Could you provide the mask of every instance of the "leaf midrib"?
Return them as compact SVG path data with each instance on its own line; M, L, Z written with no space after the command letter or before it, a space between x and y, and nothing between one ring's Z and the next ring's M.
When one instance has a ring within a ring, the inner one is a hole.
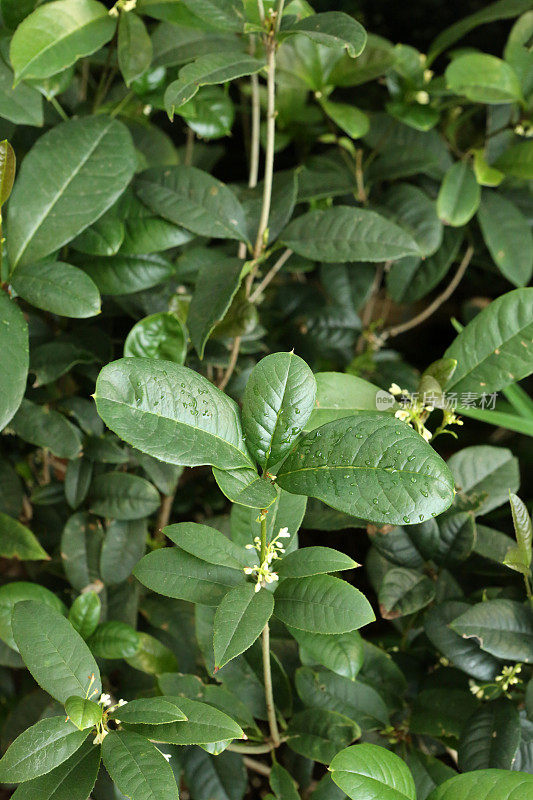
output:
M395 470L394 473L381 467L346 465L324 465L322 466L303 467L279 474L279 478L295 474L299 472L327 470L329 471L338 469L341 470L361 470L378 471L386 473L390 475L395 474L409 476L415 476L432 480L447 487L447 485L441 478L431 475L424 475L423 473L404 470Z

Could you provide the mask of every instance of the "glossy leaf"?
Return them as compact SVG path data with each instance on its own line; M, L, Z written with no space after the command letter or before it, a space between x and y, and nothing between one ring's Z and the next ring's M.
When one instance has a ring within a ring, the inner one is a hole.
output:
M362 796L370 800L415 800L415 785L409 769L399 756L374 744L365 743L349 747L337 754L330 764L330 770L334 781L352 800L358 800Z
M273 613L274 601L272 594L265 589L256 592L253 584L248 583L233 589L225 595L217 610L214 621L214 642L215 670L219 669L231 660L249 648L259 636Z
M533 613L530 609L518 602L504 599L496 599L474 605L462 614L451 623L452 629L465 638L474 637L484 651L506 661L520 661L533 664Z
M379 599L381 614L386 619L393 619L413 613L428 605L435 598L435 584L429 577L412 570L399 567L390 570L386 573L379 591Z
M2 374L10 376L9 381L3 388L0 398L0 431L4 428L12 418L19 407L25 391L29 362L29 351L28 328L25 318L19 308L5 293L0 292L0 317L3 323L0 329L0 369Z
M276 565L276 570L281 578L290 577L294 578L311 576L317 574L329 573L352 569L359 566L353 559L341 552L328 547L312 546L297 550L282 556L281 560Z
M240 727L227 714L203 702L180 697L179 702L180 707L187 718L187 722L183 723L179 722L169 724L143 725L140 732L147 737L155 741L181 745L204 744L242 738L243 733Z
M111 732L105 737L102 747L103 762L113 781L121 792L134 800L178 800L178 790L172 770L161 752L150 742L138 734L128 731Z
M93 633L97 626L100 618L102 605L99 596L93 591L88 591L78 596L72 605L68 617L69 621L77 632L85 639L86 639Z
M152 60L152 42L144 24L140 17L133 13L122 13L119 19L118 30L117 53L119 66L127 86L131 85L132 81L141 76L149 67Z
M131 701L110 713L111 718L120 717L120 720L126 723L145 724L151 724L155 725L183 721L187 719L180 706L181 697L176 697L167 696L163 697L151 697L141 698Z
M10 281L15 292L32 305L45 311L62 316L74 318L85 318L94 316L100 313L100 294L95 284L85 273L78 269L62 262L46 261L19 266L12 275ZM62 291L57 291L60 286Z
M89 649L81 637L60 612L40 603L28 600L17 604L12 615L12 625L14 637L25 664L39 685L60 702L64 703L72 695L85 697L89 687L98 693L102 692L99 669Z
M177 316L168 312L159 312L148 316L136 323L130 331L124 344L124 356L129 357L138 357L157 358L174 362L178 364L184 364L187 348L187 336L184 326Z
M394 407L394 397L374 384L359 377L344 373L330 372L322 372L315 375L317 387L315 406L308 421L304 427L305 430L312 430L328 422L345 417L351 416L357 412L363 410L373 411L378 410L386 410L387 406Z
M295 714L292 718L287 732L289 747L301 756L321 763L328 764L339 750L360 736L360 728L349 717L334 711L322 709L308 709Z
M457 227L465 225L473 216L478 208L481 196L479 185L469 165L465 160L454 164L448 171L440 188L437 203L437 212L439 217L445 224Z
M14 151L8 141L4 139L0 144L0 207L4 205L11 193L15 177L16 163L16 159Z
M477 445L457 452L449 459L449 465L457 485L457 489L478 501L481 513L487 513L507 501L509 490L516 491L519 485L519 477L518 462L509 449L485 445Z
M128 658L135 656L139 649L140 645L140 641L139 634L127 624L116 620L112 620L99 625L90 637L88 641L88 645L93 654L99 658L111 659Z
M532 521L526 506L516 494L510 492L510 502L517 546L509 549L507 552L504 563L509 567L529 575L532 557L533 526Z
M342 634L321 634L311 633L294 628L289 628L290 632L294 637L300 646L300 656L303 664L310 665L320 664L334 673L354 681L363 663L363 644L361 636L358 632L353 631Z
M17 800L86 800L95 783L100 764L100 748L93 745L92 738L85 741L73 755L53 770L42 776L25 782L18 787L13 796Z
M326 634L344 633L362 627L375 619L371 606L361 592L349 584L337 578L326 575L316 575L302 578L288 578L280 582L275 593L275 605L274 614L283 622L292 627L313 633Z
M446 70L445 76L447 85L454 93L462 95L475 102L491 104L509 103L521 100L521 91L518 77L510 65L494 56L483 53L467 53L454 58Z
M168 525L164 530L165 535L180 548L196 558L212 564L216 564L241 571L244 566L249 566L249 554L245 549L232 541L219 531L209 526L191 522Z
M320 44L329 47L344 48L350 57L354 58L360 55L365 46L367 37L364 28L352 17L342 12L331 11L305 17L282 28L283 34L296 33L303 35Z
M174 271L172 264L162 255L154 253L150 254L132 255L121 253L111 257L100 256L86 257L82 260L80 258L80 264L102 294L113 295L126 295L153 287L164 282L171 277Z
M212 258L203 263L198 273L195 289L191 302L187 319L187 324L190 332L191 340L200 358L203 358L206 344L217 323L224 318L240 286L243 263L240 259L228 257L215 251Z
M289 450L308 420L314 405L316 390L316 382L308 365L299 357L292 353L276 353L265 357L254 367L247 384L243 399L243 426L247 442L258 462L266 470L280 462Z
M357 139L365 136L369 129L370 125L369 117L359 109L352 105L324 100L321 103L322 108L329 118L333 120L335 124L352 138Z
M9 256L12 265L33 263L45 257L68 242L102 215L115 201L127 186L133 174L136 164L132 141L128 130L118 121L99 115L61 123L40 137L25 158L9 206L7 234L10 242ZM46 13L50 3L38 10Z
M528 284L533 273L533 237L528 220L514 204L504 197L494 192L485 192L478 213L478 218L485 242L491 254L494 261L504 276L516 286L524 286ZM496 218L500 221L500 225L493 225Z
M244 468L232 470L220 470L213 466L213 474L220 489L231 501L247 507L260 509L269 508L275 501L277 496L275 488L271 482L260 477L253 468Z
M61 600L48 589L38 584L25 581L14 581L0 587L0 638L14 650L18 652L18 648L14 638L11 621L13 609L17 603L26 600L34 600L42 604L47 605L63 613L65 612L65 608Z
M113 362L105 367L100 374L96 386L96 402L99 414L107 425L122 438L139 450L169 463L187 465L211 464L222 469L251 466L243 438L236 404L204 378L191 370L168 362L134 358L129 358Z
M10 559L16 559L24 561L49 560L49 556L42 547L34 534L23 524L4 513L0 513L0 556Z
M436 788L427 800L468 800L472 797L492 794L500 800L527 800L533 789L533 775L521 772L515 772L504 770L490 769L466 773L452 778Z
M65 710L72 724L81 731L91 728L102 720L102 706L88 699L77 696L71 696L65 703Z

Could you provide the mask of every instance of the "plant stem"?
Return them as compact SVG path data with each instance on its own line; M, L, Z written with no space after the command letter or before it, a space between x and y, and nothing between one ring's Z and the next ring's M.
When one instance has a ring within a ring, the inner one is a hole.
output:
M245 754L261 754L271 752L274 748L272 741L267 743L254 745L237 744L233 743L228 746L227 750L238 753Z
M247 768L265 776L269 776L271 772L271 768L266 764L260 761L244 756L243 759L243 763Z
M256 302L259 297L275 276L281 269L293 253L293 251L288 248L280 257L258 285L248 299L252 303Z
M157 519L155 533L156 538L163 538L162 530L168 525L176 490L169 494L161 494L161 502Z
M390 328L381 333L381 338L384 342L387 338L396 336L419 325L434 313L452 294L460 282L470 263L474 252L472 245L469 245L463 258L454 276L444 291L419 314L406 322Z
M525 584L526 592L527 596L530 601L533 601L533 594L530 581L527 575L525 574L523 575Z
M264 628L262 634L263 676L264 674L265 695L266 705L269 725L272 742L275 748L279 746L280 740L273 695L270 655L270 647L269 624L267 623Z
M275 119L276 115L275 104L275 63L276 41L272 34L265 38L267 74L267 127L265 157L264 180L262 205L260 218L254 250L254 257L258 259L264 247L270 212L272 192L274 161L275 131Z
M235 337L232 349L228 366L218 386L219 389L223 391L226 387L234 371L237 361L239 353L241 341L241 336Z
M50 102L53 106L59 115L64 121L68 121L69 117L55 97L51 97Z

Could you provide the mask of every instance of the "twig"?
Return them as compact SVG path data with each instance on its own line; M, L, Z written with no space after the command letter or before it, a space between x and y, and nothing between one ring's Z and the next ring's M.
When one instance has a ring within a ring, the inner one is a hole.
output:
M371 287L369 298L366 304L361 317L361 324L362 332L357 343L356 352L361 353L363 349L365 340L364 332L369 326L371 322L377 298L381 285L384 273L389 262L384 263L386 264L380 264L377 269Z
M257 74L251 75L251 130L250 153L250 160L248 184L248 188L256 188L258 181L260 141L260 115L261 117L260 103L259 84ZM239 243L238 257L242 259L246 258L246 242ZM252 40L250 50L252 56L255 52L255 42L252 36Z
M269 624L267 623L263 629L262 638L263 670L265 689L265 696L268 720L271 733L272 742L275 748L279 746L280 740L273 695L270 655L270 647Z
M357 197L360 203L366 204L368 198L364 184L363 166L362 162L363 156L363 149L357 149L355 158L356 166L355 172L358 196Z
M274 36L267 36L266 40L267 70L267 126L264 175L263 196L260 218L254 250L254 257L258 258L263 250L265 237L267 231L270 212L272 192L274 161L275 131L275 119L276 115L275 102L275 64L276 42Z
M68 121L69 119L68 115L62 107L59 102L55 97L51 97L49 100L52 105L58 114L64 121Z
M474 252L472 245L469 245L461 262L454 276L444 291L429 305L420 313L406 322L390 328L382 332L380 336L383 342L390 337L396 336L419 325L433 314L453 293L459 284L469 265Z
M263 279L255 289L253 293L250 295L249 300L252 303L256 302L259 297L278 272L279 272L293 253L288 247L285 251L267 273Z
M219 390L224 390L226 387L234 371L237 361L239 353L241 341L241 336L237 336L234 340L228 366L218 386Z
M168 525L176 491L175 489L171 494L161 494L161 502L157 519L155 533L156 537L161 534L164 528Z
M244 756L243 761L244 765L249 769L268 777L271 772L271 767L264 763L254 759Z
M254 745L238 744L233 743L227 746L227 750L238 753L245 754L262 754L271 752L274 748L273 742L264 742L266 743Z

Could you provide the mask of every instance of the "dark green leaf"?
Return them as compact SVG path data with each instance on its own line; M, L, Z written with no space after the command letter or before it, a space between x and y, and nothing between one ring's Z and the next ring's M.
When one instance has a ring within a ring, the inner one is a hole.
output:
M291 578L305 577L318 574L329 573L352 569L359 566L355 561L343 553L328 547L316 546L311 546L283 555L280 561L276 563L276 570L280 578L293 577Z
M40 560L49 560L49 556L40 544L38 540L32 532L25 526L16 520L4 513L0 513L0 556L10 559L17 559L21 561Z
M127 704L118 708L109 715L113 718L120 717L120 720L126 723L137 723L158 725L187 720L187 718L180 707L181 697L164 696L166 697L141 698L128 702Z
M43 126L43 104L41 94L34 88L26 84L22 83L14 87L14 75L11 69L0 58L0 117L19 125L32 125L38 127Z
M14 302L2 291L0 295L0 316L2 323L0 330L0 370L3 375L9 375L9 380L4 386L0 396L0 431L4 428L11 419L19 407L25 392L29 360L28 326L22 313Z
M14 607L17 603L26 600L34 600L58 610L62 613L67 613L61 600L48 589L38 584L24 581L15 581L0 587L0 638L8 644L13 650L19 651L13 636L11 620Z
M127 86L131 85L132 81L139 77L149 68L152 58L152 42L144 24L140 17L133 13L121 13L118 28L117 54L119 66Z
M81 731L91 728L102 720L103 711L102 706L88 699L77 696L71 696L65 703L65 710L71 722Z
M378 595L381 613L384 619L393 619L411 614L425 607L434 599L436 589L435 584L429 577L414 570L399 567L388 570L384 577Z
M147 535L147 528L146 521L141 519L128 521L113 520L108 526L102 546L100 558L100 576L106 585L113 585L120 583L128 578L137 562L141 559L145 552Z
M180 708L187 718L187 722L183 723L179 722L169 724L143 725L141 731L147 737L156 741L182 745L201 744L213 743L242 737L243 733L240 727L225 713L205 703L180 697L179 702Z
M240 286L243 263L240 259L228 257L215 251L210 251L214 254L211 259L202 264L197 276L195 289L191 302L187 319L187 324L190 331L191 340L200 358L203 358L206 343L217 323L224 318Z
M533 236L529 222L519 209L510 201L500 194L485 191L482 200L478 213L478 218L485 242L491 254L494 261L502 273L510 282L519 287L527 285L533 273ZM500 221L500 225L493 225L496 218Z
M360 736L360 730L356 723L345 716L333 711L322 709L310 709L296 713L292 718L287 733L289 738L288 743L291 749L305 757L326 764L330 762L338 751Z
M100 748L94 746L92 739L85 741L73 755L53 770L45 775L26 782L20 785L12 797L18 800L86 800L95 783L100 764Z
M127 658L135 656L140 646L140 640L139 635L135 630L125 623L118 621L108 621L98 626L88 640L88 644L93 654L99 658L112 659Z
M178 800L178 790L172 770L161 752L141 735L128 731L117 731L108 733L103 742L102 749L102 757L106 768L119 790L133 800Z
M160 312L146 317L135 324L128 334L124 346L124 356L129 357L140 357L157 358L181 364L185 361L187 346L187 334L183 324L176 315L168 312Z
M195 557L209 563L219 565L238 570L250 565L249 554L239 543L234 543L219 531L209 526L191 522L172 524L164 529L165 535L180 548Z
M469 638L473 637L478 640L481 649L507 662L520 661L533 664L533 613L530 608L516 601L501 599L497 599L475 604L451 623L451 627L464 638Z
M72 586L80 592L100 578L98 569L102 542L102 531L100 522L83 511L74 514L67 520L61 536L61 557L66 575Z
M84 270L96 285L102 294L113 295L126 295L150 288L166 281L174 272L173 265L161 255L153 253L149 254L131 255L121 253L111 257L94 256L78 259Z
M465 225L472 217L478 209L481 195L479 185L467 161L458 161L447 172L440 188L437 203L437 212L439 217L445 224L457 227Z
M74 318L85 318L94 316L100 313L100 294L95 284L83 271L62 262L45 261L37 263L27 264L19 266L10 278L11 284L16 293L33 306L54 314Z
M146 517L153 513L158 507L160 502L159 494L153 485L141 477L121 472L111 472L98 475L92 482L90 494L90 507L92 512L101 516L113 518L120 520L132 520Z
M214 623L214 642L215 670L219 669L231 660L249 648L259 636L273 613L274 601L272 594L265 589L256 592L254 585L248 583L236 587L226 594L216 612Z
M66 721L64 716L43 719L20 735L13 743L0 761L0 780L4 783L11 783L27 781L45 774L49 772L67 759L77 751L87 737L89 731L80 731L70 722Z
M86 639L93 633L97 626L101 615L101 601L95 591L90 591L79 595L71 606L68 617L70 622L77 632L85 639Z
M462 772L486 769L512 769L520 741L520 721L518 711L512 703L503 698L493 702L488 703L477 711L470 718L459 743L459 766Z
M282 28L282 34L297 33L303 35L320 44L330 47L345 48L352 59L361 54L365 46L367 37L364 28L353 17L341 12L332 11L308 16L296 22L292 22Z

